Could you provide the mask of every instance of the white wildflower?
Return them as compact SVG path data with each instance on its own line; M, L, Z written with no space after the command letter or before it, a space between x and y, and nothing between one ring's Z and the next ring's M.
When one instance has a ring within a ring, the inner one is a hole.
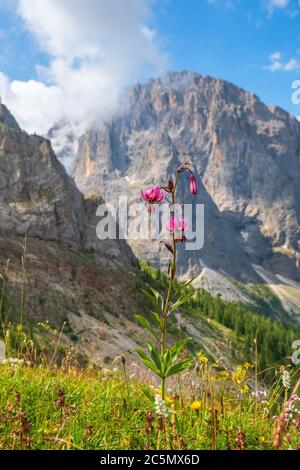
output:
M291 385L291 377L289 371L285 370L282 374L282 382L283 386L286 390L290 389Z
M30 365L30 362L28 361L24 361L24 359L12 358L6 358L8 359L3 359L0 363L2 365L16 365L20 366L25 365Z
M264 389L265 390L257 390L251 393L251 395L255 400L259 402L263 405L265 405L268 403L267 400L268 395L268 391Z
M165 417L166 419L169 415L168 410L168 407L166 403L159 394L156 394L155 397L155 408L157 415L160 415Z

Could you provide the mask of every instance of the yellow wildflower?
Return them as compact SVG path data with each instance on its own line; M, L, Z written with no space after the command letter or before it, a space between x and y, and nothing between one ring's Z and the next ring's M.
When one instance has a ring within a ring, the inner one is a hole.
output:
M245 369L242 365L239 365L235 368L237 369L233 372L232 373L232 382L237 385L241 385L246 380L247 376L247 369Z
M228 371L220 371L218 374L218 376L220 380L224 380L225 381L230 379L230 375Z
M201 405L202 406L200 401L195 401L190 405L191 409L192 409L196 411L199 411L201 409Z
M209 361L209 359L205 356L204 355L201 350L198 354L197 353L199 363L203 365L207 365Z
M174 402L174 401L170 396L166 396L165 399L165 401L169 404L173 404Z
M244 386L239 388L240 393L243 394L247 394L249 392L249 388L248 385L244 385Z

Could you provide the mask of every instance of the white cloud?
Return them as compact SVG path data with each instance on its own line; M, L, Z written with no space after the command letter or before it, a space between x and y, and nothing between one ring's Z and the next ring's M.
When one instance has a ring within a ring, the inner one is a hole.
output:
M50 55L49 67L37 67L39 79L25 82L17 81L10 82L2 76L0 83L4 100L23 128L28 131L45 134L52 125L63 118L79 122L87 122L112 110L117 104L120 90L151 73L159 73L166 68L166 56L160 51L158 35L152 25L154 19L152 9L154 0L18 0L11 0L28 31L31 32L41 49Z
M270 0L269 3L270 6L277 8L284 8L288 6L289 2L289 0Z
M289 6L290 0L263 0L265 6L271 15L273 13L275 9L283 9Z
M270 64L263 66L264 71L265 70L269 70L271 72L284 71L288 72L292 71L297 70L300 68L300 62L296 59L292 58L286 62L283 62L281 52L278 51L273 53L269 56L270 62Z

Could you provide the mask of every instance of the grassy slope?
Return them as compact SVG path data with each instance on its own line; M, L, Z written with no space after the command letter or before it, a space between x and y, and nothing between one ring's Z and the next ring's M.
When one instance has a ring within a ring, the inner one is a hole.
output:
M292 343L299 338L300 330L268 318L268 314L270 306L266 308L267 301L264 301L256 292L256 308L251 304L251 308L238 302L227 301L214 296L203 290L188 288L191 300L180 309L181 311L175 315L177 321L173 323L173 331L182 330L185 335L193 338L194 353L202 349L212 360L219 360L222 366L229 367L244 360L255 362L254 338L257 342L259 367L261 371L269 368L276 363L287 364L287 359L292 353ZM143 262L141 266L142 284L154 287L161 292L165 289L166 279L163 274ZM262 291L268 293L270 289L266 286ZM271 296L272 302L277 306L273 296Z
M142 392L144 386L132 382L130 386L130 394L128 398L125 384L119 374L111 375L89 371L81 371L71 368L66 371L43 368L33 369L18 366L12 374L12 366L0 366L0 448L5 449L156 449L165 449L171 447L177 449L234 449L240 439L246 449L272 449L273 444L274 414L280 413L280 406L275 404L278 400L279 388L275 387L269 397L267 404L255 403L244 386L243 373L237 372L229 377L219 375L202 364L199 374L193 376L193 380L186 389L175 387L173 401L169 406L171 413L165 423L166 433L158 430L159 424L157 417L152 422L153 429L146 433L146 415L148 411L155 413L154 406ZM290 429L290 442L284 443L284 448L294 447L299 443L300 433ZM191 404L196 399L201 405L199 412L192 409Z
M247 383L254 383L253 370L235 365L243 362L245 337L236 335L233 328L225 326L237 312L233 303L211 298L208 293L205 298L200 295L200 300L196 297L187 309L177 313L175 318L170 322L170 336L172 340L179 336L193 336L193 352L204 351L211 361L199 360L197 371L188 372L180 383L172 382L168 384L172 401L169 405L170 415L165 423L166 431L159 430L159 420L155 413L155 405L141 392L152 382L145 373L134 366L130 371L130 397L120 372L81 370L68 366L71 356L66 356L63 369L47 367L24 367L0 366L0 448L7 449L33 448L38 449L165 449L171 447L177 449L233 449L240 444L246 449L273 449L274 417L281 412L284 395L278 384L273 384L266 403L256 402L247 387ZM143 267L137 287L151 285L160 290L165 289L165 277L148 267ZM299 432L290 427L290 440L283 443L284 448L295 448L300 439ZM146 417L149 410L154 415L153 428L146 433ZM250 312L242 312L249 324L257 317ZM146 338L138 334L142 331L137 329L133 335L139 338L140 346L144 345ZM200 403L200 410L196 411L190 407L195 400ZM264 329L273 325L265 318ZM125 337L129 334L125 327L121 333ZM143 309L147 312L148 306L146 302ZM216 318L224 320L223 326ZM253 343L252 333L248 342ZM282 333L276 329L276 335Z

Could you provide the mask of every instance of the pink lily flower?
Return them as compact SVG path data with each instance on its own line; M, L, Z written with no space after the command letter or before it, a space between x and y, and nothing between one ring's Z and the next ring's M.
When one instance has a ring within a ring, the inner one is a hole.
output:
M188 223L186 219L175 219L174 215L173 217L172 215L167 225L167 230L171 232L172 233L180 231L184 232L186 229L188 225Z
M160 203L164 201L165 197L165 192L159 187L154 187L150 188L145 191L142 190L141 193L143 199L147 202L151 204L156 203Z

